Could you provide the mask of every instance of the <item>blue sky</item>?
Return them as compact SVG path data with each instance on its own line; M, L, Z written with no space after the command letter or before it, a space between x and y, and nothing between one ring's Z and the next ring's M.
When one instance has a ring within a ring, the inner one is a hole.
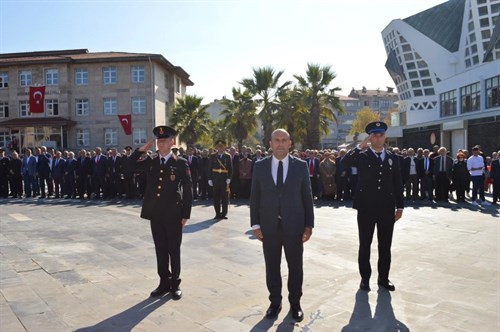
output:
M215 1L211 0L183 1L146 1L38 0L0 0L0 53L22 52L85 48L92 52L117 51L161 54L171 62L184 68L190 74L195 86L188 88L188 93L204 97L205 103L225 95L231 98L231 89L243 78L252 77L252 67L271 66L278 70L285 70L283 78L291 80L294 74L304 75L308 62L330 65L337 75L332 86L339 86L343 90L338 94L347 95L352 87L374 89L394 85L384 66L386 57L380 32L394 19L402 19L444 2L444 0L273 0L237 0Z

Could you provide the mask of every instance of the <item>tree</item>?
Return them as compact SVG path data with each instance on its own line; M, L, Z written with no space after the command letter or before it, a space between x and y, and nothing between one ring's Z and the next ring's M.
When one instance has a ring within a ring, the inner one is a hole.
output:
M278 108L279 102L278 96L281 90L285 89L291 82L287 81L281 85L278 83L284 71L275 72L274 68L270 67L253 68L253 78L245 78L239 83L254 95L258 95L260 98L256 99L260 109L258 116L262 123L264 133L263 144L267 147L269 147L269 143L273 129L273 118Z
M256 103L253 99L253 95L249 90L241 91L241 88L237 88L233 87L232 91L233 99L235 100L227 99L222 100L222 104L226 106L224 110L220 113L224 118L223 120L224 126L227 130L229 135L237 140L238 144L238 151L242 151L243 142L249 135L254 134L257 126Z
M326 116L326 119L331 118L332 120L336 119L334 112L336 110L340 113L345 112L342 104L337 96L335 96L335 91L340 91L340 87L328 88L336 76L330 66L322 66L318 64L308 63L305 77L294 75L298 82L298 86L302 93L303 102L309 110L310 116L307 135L306 147L315 149L319 148L322 116Z
M275 116L275 125L279 128L283 128L288 131L292 140L292 148L295 148L296 143L303 146L307 135L307 128L309 116L309 112L305 107L302 102L300 91L297 87L293 87L292 89L288 88L282 90L279 94L279 98L280 102Z
M180 98L177 98L177 105L174 109L170 118L170 124L176 128L178 132L180 140L185 142L189 146L196 144L203 135L207 135L210 131L210 125L211 121L208 113L206 110L209 105L201 106L203 98L195 95L186 95L184 99Z
M369 107L365 107L363 108L357 112L356 117L351 128L350 133L350 134L355 135L357 135L364 132L367 124L371 122L378 121L380 120L380 116L378 112L372 111Z

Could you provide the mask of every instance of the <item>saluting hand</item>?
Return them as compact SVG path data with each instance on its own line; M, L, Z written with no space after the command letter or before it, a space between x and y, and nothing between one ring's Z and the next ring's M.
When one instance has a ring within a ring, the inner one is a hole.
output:
M371 140L373 136L373 134L369 134L359 145L359 147L363 150L368 147L368 143L372 141Z
M138 150L142 152L146 152L146 151L150 150L154 143L154 139L153 139L149 141L144 145L138 149Z
M401 219L403 212L403 210L396 210L395 217L395 222L399 220L400 219Z

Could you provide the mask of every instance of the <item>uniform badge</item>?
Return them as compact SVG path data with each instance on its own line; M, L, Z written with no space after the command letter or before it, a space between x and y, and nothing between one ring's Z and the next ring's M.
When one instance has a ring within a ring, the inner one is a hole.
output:
M389 166L392 166L393 162L392 159L389 158L388 160Z

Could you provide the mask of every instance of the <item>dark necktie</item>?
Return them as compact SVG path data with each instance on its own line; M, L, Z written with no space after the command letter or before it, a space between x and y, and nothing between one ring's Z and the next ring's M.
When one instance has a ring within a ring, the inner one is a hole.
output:
M277 187L280 188L283 186L283 162L281 161L279 161L278 169L277 174Z
M376 152L378 158L381 163L382 161L382 157L381 159L382 152Z
M165 165L165 161L166 162L164 157L162 157L161 160L161 165Z

